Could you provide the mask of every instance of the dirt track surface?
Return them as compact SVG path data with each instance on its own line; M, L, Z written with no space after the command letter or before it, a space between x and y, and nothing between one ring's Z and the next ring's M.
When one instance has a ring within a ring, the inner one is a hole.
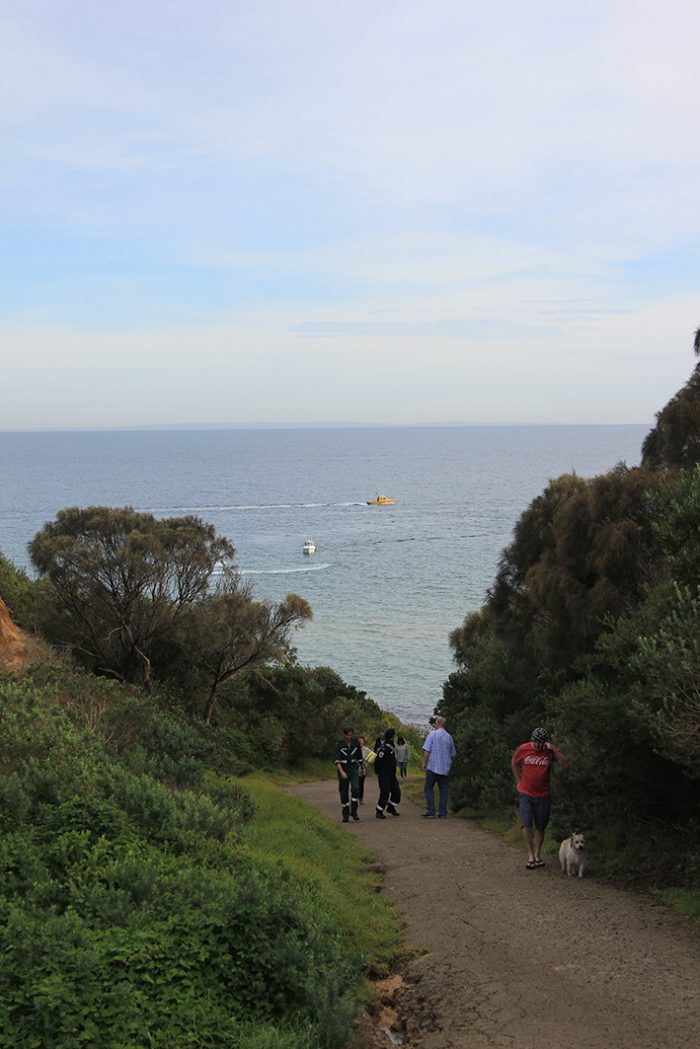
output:
M367 845L386 869L385 892L403 912L408 943L423 953L407 965L395 1001L399 1029L406 1027L405 1045L422 1049L539 1049L544 1046L572 1049L665 1049L700 1047L700 927L648 899L601 884L595 877L594 857L590 858L592 873L581 880L563 875L554 856L543 870L526 871L525 852L462 819L423 820L419 806L404 800L400 818L374 819L376 782L369 779L360 823L349 823L346 830ZM337 821L340 815L337 784L330 781L300 784L293 792ZM366 1048L401 1044L382 1031L366 1032L363 1042Z

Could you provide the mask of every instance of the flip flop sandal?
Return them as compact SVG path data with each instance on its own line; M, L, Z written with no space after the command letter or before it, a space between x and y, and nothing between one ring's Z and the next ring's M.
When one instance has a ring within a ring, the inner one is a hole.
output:
M539 868L545 867L545 861L540 858L534 861L534 867Z
M525 865L527 870L534 870L537 865L535 860L528 860Z

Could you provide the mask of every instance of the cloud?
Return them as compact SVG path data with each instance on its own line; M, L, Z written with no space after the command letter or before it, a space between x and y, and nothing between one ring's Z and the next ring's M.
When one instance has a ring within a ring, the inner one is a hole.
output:
M699 160L698 143L690 134L700 82L693 42L700 27L700 12L688 4L673 0L662 11L635 3L589 4L581 16L557 3L479 5L448 1L434 11L416 1L325 5L319 3L239 5L154 3L147 10L130 3L113 10L83 2L72 6L72 19L50 4L17 5L7 28L6 92L28 132L29 151L38 152L52 121L48 158L90 168L104 163L157 170L185 157L216 166L283 164L337 190L339 182L389 204L452 205L462 195L465 208L495 205L506 191L514 203L543 202L552 189L578 188L584 199L592 177L598 176L603 195L629 193L629 164L677 184Z
M694 133L700 74L696 56L700 9L679 0L663 5L597 0L578 10L552 0L424 3L420 0L331 4L315 0L223 4L217 0L106 4L8 0L0 13L0 117L4 159L0 169L0 210L6 259L0 284L6 340L41 359L42 369L14 361L12 376L29 384L13 402L34 420L33 393L55 418L95 418L102 388L119 390L122 417L200 419L294 417L348 417L341 392L349 390L365 419L387 411L393 419L482 417L557 418L567 411L614 417L613 390L624 412L637 419L659 405L634 370L635 355L655 362L650 372L664 389L675 384L686 368L686 340L698 321L695 295L700 271L700 141ZM62 376L64 354L75 388L62 409L49 400ZM379 396L363 400L353 367L374 375ZM314 363L297 384L296 354ZM459 385L480 393L460 398ZM620 394L622 371L632 376Z

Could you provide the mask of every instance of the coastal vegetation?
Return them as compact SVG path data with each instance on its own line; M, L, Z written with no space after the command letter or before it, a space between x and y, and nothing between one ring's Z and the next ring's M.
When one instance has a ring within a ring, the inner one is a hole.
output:
M458 806L486 813L513 811L513 786L509 763L511 753L536 725L545 723L572 765L556 775L552 839L585 829L599 870L629 873L643 883L700 888L700 452L700 363L686 385L657 416L657 423L644 442L641 467L632 469L621 463L604 475L585 480L572 473L553 480L520 516L483 608L469 615L450 637L457 668L445 683L442 709L454 730L459 755L454 772L453 801ZM700 354L700 334L696 334L695 351Z
M281 772L293 777L315 762L330 771L333 740L348 720L373 735L388 718L365 694L344 683L330 668L302 668L294 662L290 627L308 611L293 595L278 606L260 605L238 583L230 566L214 587L203 581L215 558L233 556L209 527L191 519L182 527L124 510L67 510L35 537L31 554L42 575L35 581L0 557L0 593L24 631L24 660L17 664L20 635L0 601L0 640L12 638L13 669L0 673L0 1042L9 1047L99 1045L114 1047L216 1046L225 1049L329 1049L343 1044L366 993L366 976L388 971L400 946L399 917L376 891L378 878L361 846L285 792Z
M150 693L156 680L185 683L194 705L203 697L202 717L209 724L225 686L272 662L281 663L290 652L290 632L313 614L307 602L292 593L279 605L256 601L233 566L234 547L211 526L192 516L162 519L127 508L75 507L60 511L55 521L47 523L28 545L32 562L42 578L47 578L45 635L57 643L67 644L87 668L124 682L139 681ZM218 567L215 587L210 583Z

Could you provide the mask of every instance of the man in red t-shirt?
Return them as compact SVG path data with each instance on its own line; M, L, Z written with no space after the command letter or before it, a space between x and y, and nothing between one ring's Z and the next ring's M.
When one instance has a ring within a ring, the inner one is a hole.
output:
M528 850L527 870L531 870L545 866L541 856L541 850L550 814L551 804L549 781L552 763L566 768L569 762L550 740L546 729L539 727L534 729L530 741L519 746L513 756L511 765L519 797L519 805L523 834Z

